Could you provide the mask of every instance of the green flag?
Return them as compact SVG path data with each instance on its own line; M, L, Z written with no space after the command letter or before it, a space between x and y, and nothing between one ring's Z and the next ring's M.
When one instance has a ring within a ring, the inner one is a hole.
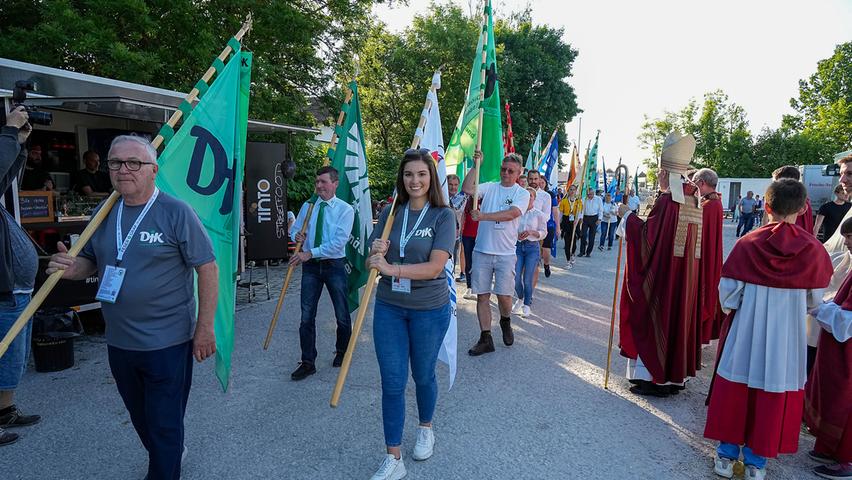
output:
M348 85L352 92L352 97L348 106L344 105L342 109L346 112L344 124L335 128L339 139L336 150L329 149L328 157L332 165L340 174L339 185L336 192L336 196L352 206L355 211L355 218L349 240L346 246L346 269L348 273L348 300L350 312L358 309L360 300L359 289L365 285L370 271L364 266L369 253L368 239L373 230L371 197L367 169L367 163L357 84L353 81Z
M583 184L583 189L581 193L581 198L585 198L588 189L597 190L598 182L597 169L598 143L599 131L596 136L594 144L588 154L585 168L584 170L585 180Z
M235 288L236 284L240 225L241 194L244 168L252 53L240 51L237 43L237 50L224 67L218 62L219 72L215 80L168 143L158 159L159 168L156 183L161 190L189 204L198 215L212 242L219 271L218 300L215 318L215 329L217 346L215 372L224 391L228 388L234 337ZM167 139L173 131L166 124L160 132ZM185 104L185 116L190 107Z
M501 113L492 14L490 0L485 3L482 27L472 67L465 105L459 116L456 127L450 140L445 156L448 172L454 169L461 179L473 163L473 154L477 144L477 133L479 121L479 107L483 108L482 148L483 156L480 173L480 182L499 181L500 167L503 156ZM483 48L486 53L485 64L481 63ZM480 93L484 89L484 100L480 103ZM481 76L484 68L485 77Z
M541 149L542 131L540 126L538 133L532 146L528 154L525 165L525 170L533 170L538 163L538 156Z

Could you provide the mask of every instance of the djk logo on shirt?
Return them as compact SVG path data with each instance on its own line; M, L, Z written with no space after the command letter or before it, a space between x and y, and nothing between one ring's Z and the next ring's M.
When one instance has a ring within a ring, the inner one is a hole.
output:
M414 237L427 238L429 238L433 237L433 232L431 227L427 227L425 228L419 229L415 232Z
M164 241L162 237L163 233L161 232L146 232L142 231L144 232L140 232L139 243L148 243L150 246L156 243L160 244L164 244Z

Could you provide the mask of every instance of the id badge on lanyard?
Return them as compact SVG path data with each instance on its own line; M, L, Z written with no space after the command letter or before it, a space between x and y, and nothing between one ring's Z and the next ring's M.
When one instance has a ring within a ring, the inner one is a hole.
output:
M406 234L408 224L409 208L407 204L403 217L403 222L401 230L399 248L400 264L404 263L405 249L408 243L414 235L428 210L429 206L427 202L422 210L414 226L410 233ZM411 292L411 279L398 277L392 277L391 286L393 292L407 294Z
M123 237L121 227L124 204L123 198L118 207L116 218L116 237L117 253L115 265L107 265L100 281L100 285L96 295L96 299L103 302L111 303L115 303L121 290L126 273L126 269L120 266L122 260L137 229L155 201L159 193L159 189L155 188L154 192L133 224L126 237Z

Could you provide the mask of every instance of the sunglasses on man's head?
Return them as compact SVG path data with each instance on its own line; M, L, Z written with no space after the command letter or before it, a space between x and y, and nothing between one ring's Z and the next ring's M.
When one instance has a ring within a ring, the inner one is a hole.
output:
M404 153L405 156L412 155L428 155L432 152L429 149L423 148L414 149L416 148L409 148L411 149L407 149Z

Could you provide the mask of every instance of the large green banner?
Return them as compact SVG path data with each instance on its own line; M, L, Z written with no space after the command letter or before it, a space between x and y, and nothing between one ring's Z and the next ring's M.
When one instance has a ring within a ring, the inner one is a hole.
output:
M329 150L328 155L331 166L338 171L340 176L336 196L351 205L356 212L349 240L346 246L346 270L348 274L348 301L350 312L358 309L360 300L360 288L366 284L370 271L364 266L369 253L368 239L373 231L371 198L367 168L367 163L357 84L353 81L349 85L353 95L348 106L344 105L343 109L346 113L343 125L336 127L339 140L335 150Z
M244 168L252 54L238 50L220 71L210 87L168 143L158 160L157 186L163 191L188 203L196 212L211 238L219 270L219 291L215 322L217 348L215 372L224 391L228 388L234 337L234 320L242 187Z

